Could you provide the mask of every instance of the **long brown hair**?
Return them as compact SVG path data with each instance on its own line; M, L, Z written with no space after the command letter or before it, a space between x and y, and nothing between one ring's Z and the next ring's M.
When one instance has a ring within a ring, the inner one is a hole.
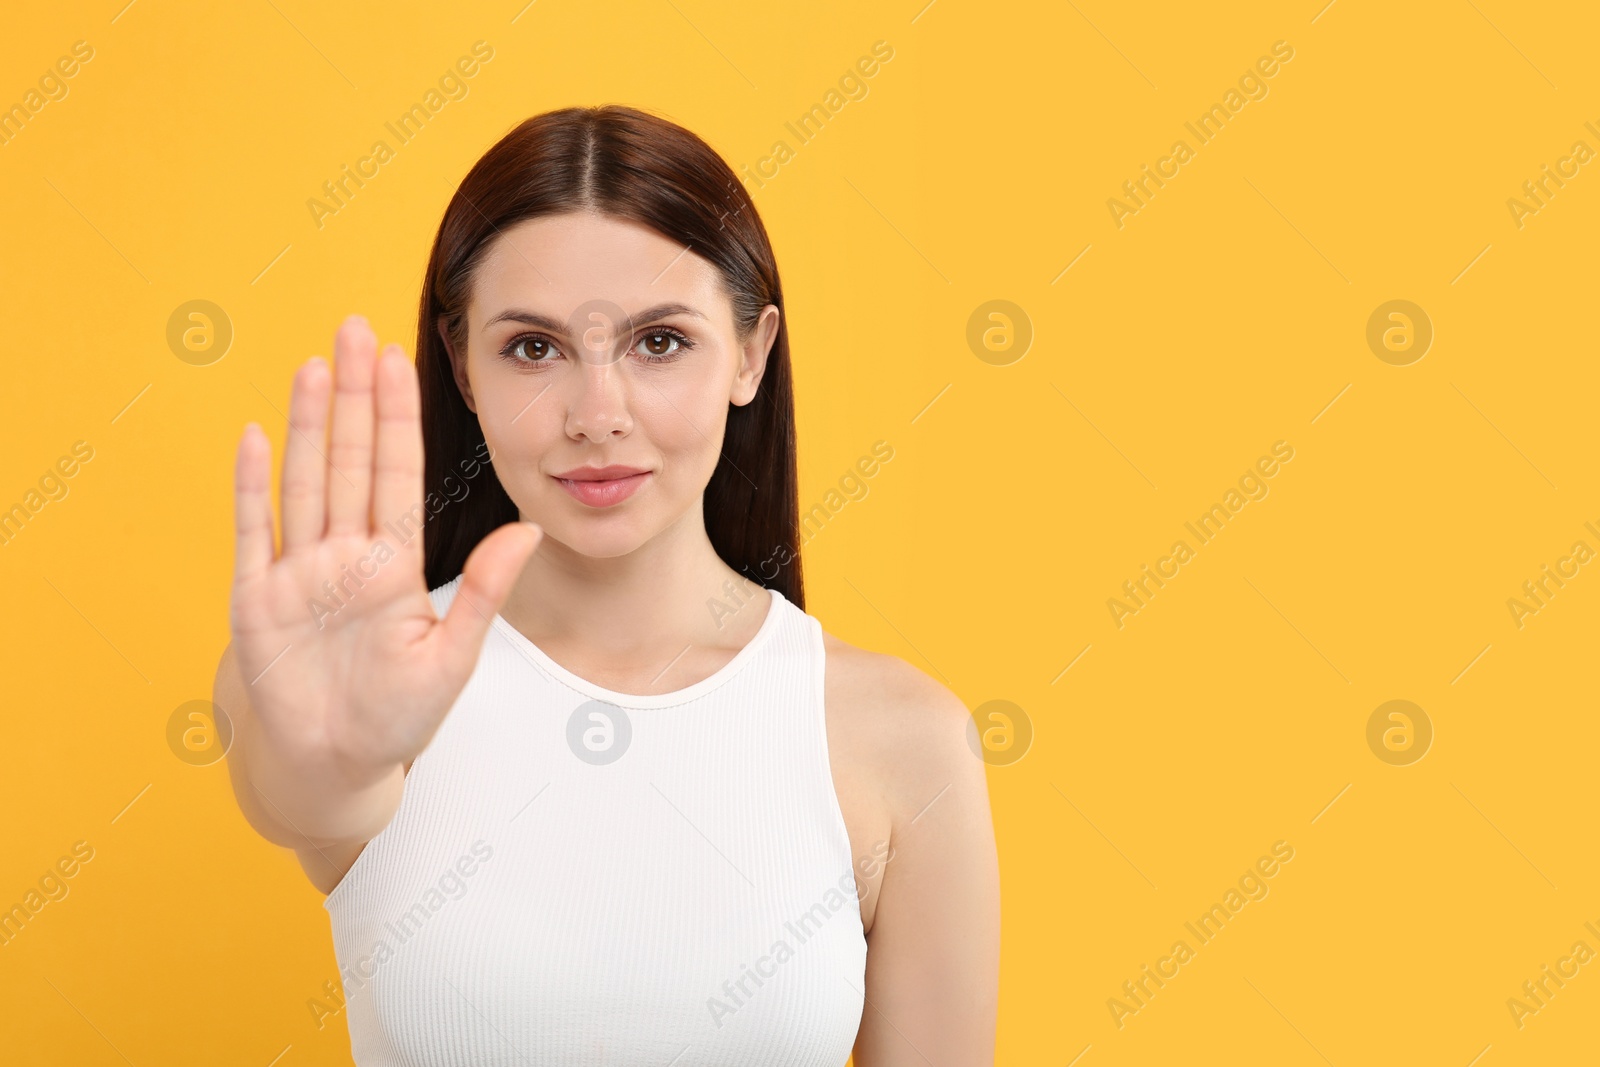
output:
M464 459L487 456L482 430L456 385L438 324L442 318L456 352L466 352L467 310L474 273L490 241L520 221L561 212L589 210L642 224L682 244L717 267L731 300L737 334L745 340L768 303L780 309L778 329L757 394L748 405L729 405L723 451L703 496L704 523L715 551L729 566L805 609L799 552L796 438L786 312L773 250L753 203L727 163L702 139L679 125L629 106L555 109L524 121L492 147L468 172L445 211L433 245L421 294L416 348L425 457L425 482L432 498ZM472 549L491 531L520 517L517 508L490 467L475 474L465 495L430 511L424 526L425 574L430 590L455 579Z

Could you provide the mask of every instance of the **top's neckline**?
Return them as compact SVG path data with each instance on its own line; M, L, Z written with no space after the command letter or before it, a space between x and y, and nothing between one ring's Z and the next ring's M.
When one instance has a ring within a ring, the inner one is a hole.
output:
M515 649L559 682L591 698L622 707L640 709L662 708L686 703L722 685L745 665L776 628L787 601L778 590L769 588L769 607L755 634L727 663L705 678L686 687L664 693L632 694L609 689L580 676L564 667L496 612L491 622Z

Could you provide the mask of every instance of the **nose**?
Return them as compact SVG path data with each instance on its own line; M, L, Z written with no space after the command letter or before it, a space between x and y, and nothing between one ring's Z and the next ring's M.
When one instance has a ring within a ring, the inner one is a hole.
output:
M570 369L573 393L569 398L566 430L571 437L585 437L596 443L615 435L625 436L632 428L625 360L575 360Z

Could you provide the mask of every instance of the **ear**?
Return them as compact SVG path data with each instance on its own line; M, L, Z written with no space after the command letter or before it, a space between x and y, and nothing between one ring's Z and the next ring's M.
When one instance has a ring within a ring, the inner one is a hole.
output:
M473 413L477 414L470 383L466 371L464 353L459 356L455 351L447 331L445 316L440 316L436 321L436 328L441 338L452 369L452 375L466 405Z
M743 344L741 365L734 379L730 395L730 402L740 407L751 402L756 394L765 371L771 348L777 335L781 312L775 305L768 304L763 310L747 341Z

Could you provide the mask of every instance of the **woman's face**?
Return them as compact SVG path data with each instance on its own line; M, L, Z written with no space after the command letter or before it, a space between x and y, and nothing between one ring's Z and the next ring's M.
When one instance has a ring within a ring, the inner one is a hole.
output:
M523 517L537 521L548 538L587 556L610 557L628 553L686 518L699 523L704 490L720 458L729 404L745 405L754 398L778 324L778 308L768 305L745 343L736 336L732 306L716 267L682 245L638 223L587 213L568 213L523 221L495 238L481 260L467 312L468 351L451 353L457 383L468 406L477 414L498 477ZM594 472L614 465L642 473Z

